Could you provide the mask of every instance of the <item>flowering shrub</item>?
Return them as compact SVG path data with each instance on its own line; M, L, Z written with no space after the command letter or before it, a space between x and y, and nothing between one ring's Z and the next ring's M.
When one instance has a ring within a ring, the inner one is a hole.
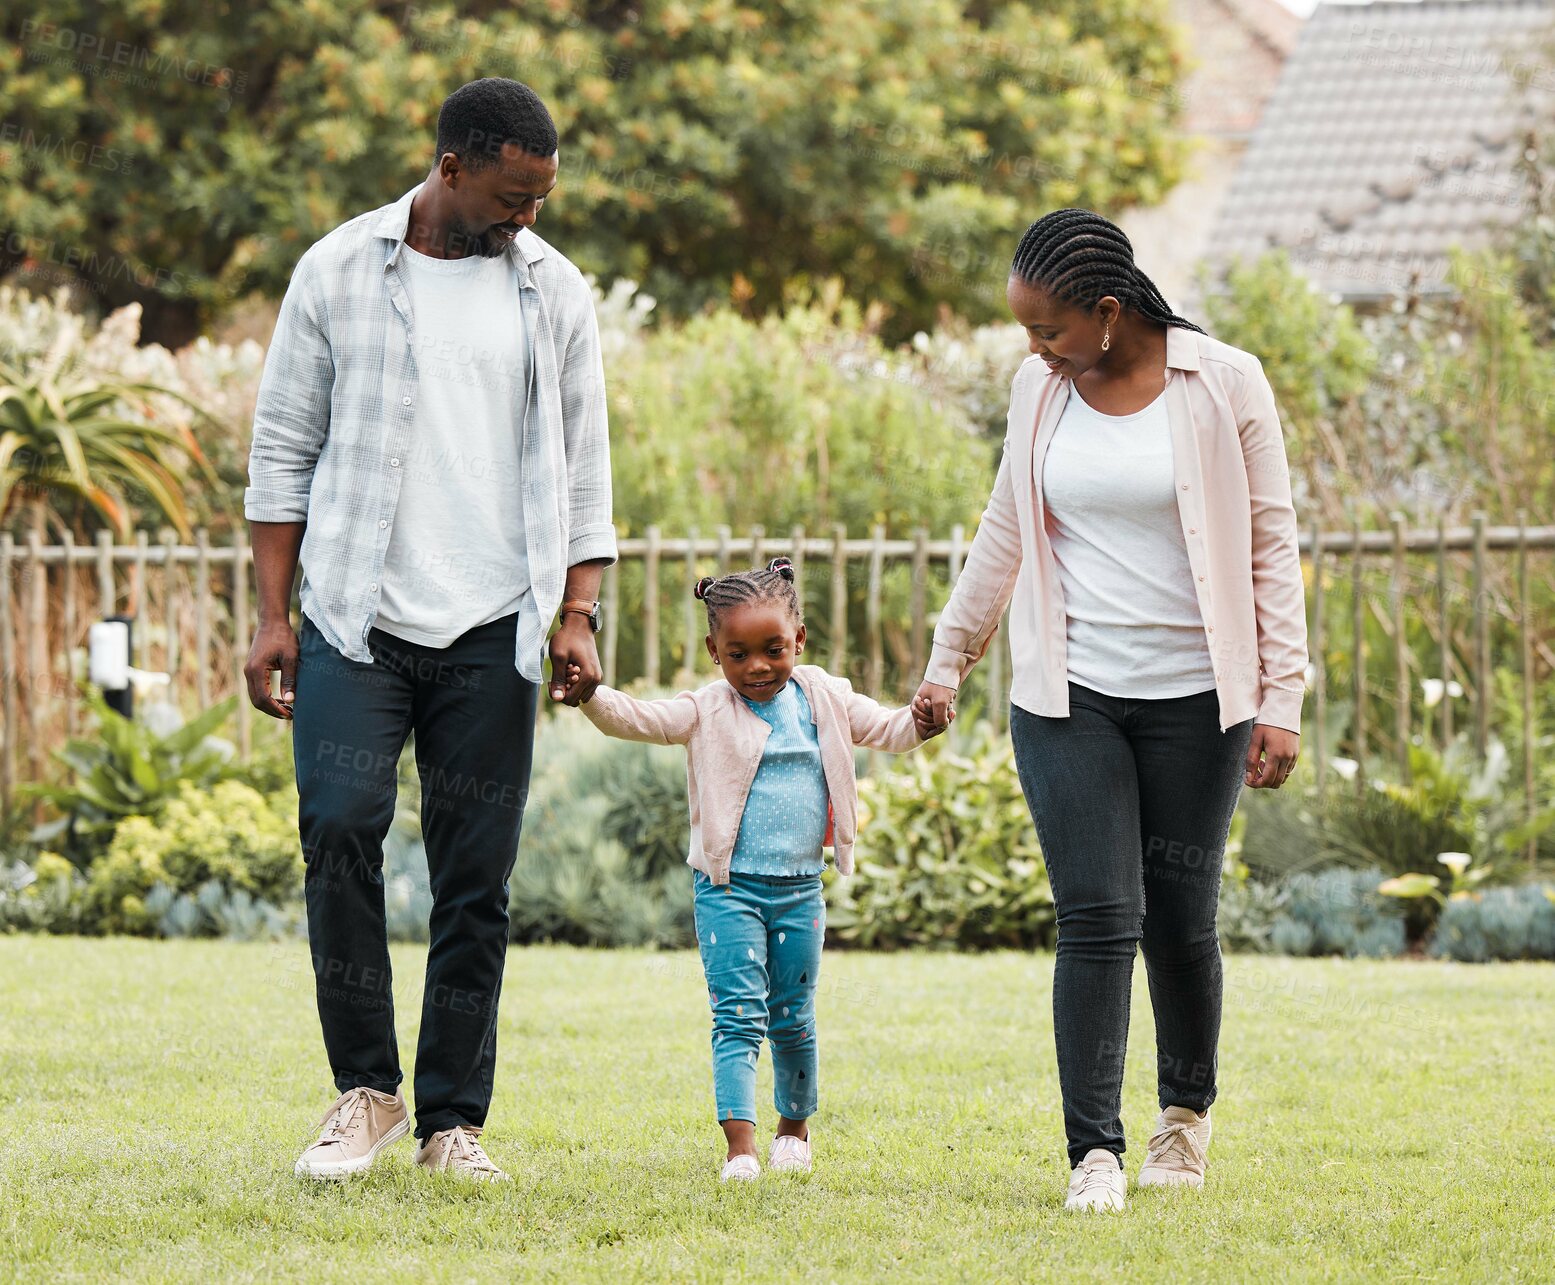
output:
M240 781L227 780L204 791L186 783L157 820L135 815L119 824L107 853L91 866L85 900L89 921L102 932L145 932L154 926L145 899L155 885L164 883L176 893L194 892L210 880L277 905L298 895L303 868L295 818L278 812L258 791Z

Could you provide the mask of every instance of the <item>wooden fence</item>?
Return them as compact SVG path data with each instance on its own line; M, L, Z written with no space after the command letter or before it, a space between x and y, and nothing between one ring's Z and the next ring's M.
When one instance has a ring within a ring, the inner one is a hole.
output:
M1420 692L1423 678L1461 683L1468 705L1473 743L1484 754L1496 713L1491 681L1493 632L1503 666L1519 673L1523 789L1530 817L1537 806L1535 687L1555 669L1550 620L1532 619L1531 565L1535 552L1555 550L1555 526L1493 526L1478 512L1468 527L1409 530L1397 513L1387 530L1303 531L1299 540L1308 575L1309 637L1313 665L1307 745L1321 790L1328 785L1327 764L1341 747L1357 760L1389 750L1406 780L1412 731L1428 716L1430 741L1445 745L1456 733L1453 699L1444 695L1434 716ZM169 530L154 545L143 531L132 545L118 545L103 531L94 545L45 545L0 534L0 796L8 804L17 780L44 778L50 750L78 731L82 713L73 678L91 621L116 613L136 616L136 665L171 674L175 696L187 713L246 688L241 674L251 637L250 552L241 528L228 543L213 544L202 530L193 545L179 545ZM793 559L807 617L818 625L819 660L884 699L905 700L924 669L931 634L929 582L954 583L970 543L959 525L944 539L918 529L911 538L851 537L840 527L820 536L797 527L784 538L755 529L666 539L657 527L618 542L622 561L607 572L602 594L607 609L599 648L607 682L688 683L712 668L701 645L706 621L689 588L702 573L761 564L779 551ZM887 690L883 584L888 567L905 564L911 569L907 619L894 622L896 690ZM983 697L990 716L1002 724L1009 694L1006 629L967 685ZM641 639L635 656L622 655L622 575L639 575L642 612L630 632ZM1347 698L1355 708L1345 746L1327 745L1329 702ZM255 714L244 695L237 703L236 732L239 754L247 761L252 751ZM1392 655L1374 658L1363 644L1370 625L1387 639ZM1423 626L1434 654L1416 654L1405 622ZM1342 655L1350 670L1331 686L1324 654ZM1391 726L1371 726L1369 710L1379 699L1392 713ZM862 637L855 638L848 622L862 604ZM680 652L681 664L664 665L664 651ZM1552 601L1547 568L1540 602ZM274 735L284 727L261 718Z

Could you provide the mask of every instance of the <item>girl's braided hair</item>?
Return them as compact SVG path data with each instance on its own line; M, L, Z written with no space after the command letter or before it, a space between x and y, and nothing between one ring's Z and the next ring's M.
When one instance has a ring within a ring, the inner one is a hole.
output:
M795 574L791 560L785 557L775 557L762 569L734 572L719 577L705 576L698 580L693 590L695 597L705 602L710 633L716 633L720 615L733 607L761 602L771 602L787 609L797 624L802 622L799 600L794 583Z
M1111 295L1125 306L1155 322L1203 332L1202 328L1172 313L1159 289L1135 263L1131 242L1119 227L1092 211L1068 208L1051 212L1031 224L1022 237L1012 263L1011 274L1075 306L1092 310L1103 296Z

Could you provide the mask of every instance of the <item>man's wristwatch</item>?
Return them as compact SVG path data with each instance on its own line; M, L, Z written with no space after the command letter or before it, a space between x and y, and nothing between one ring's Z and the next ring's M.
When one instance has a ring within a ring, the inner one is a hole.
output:
M592 631L596 634L600 632L602 627L600 611L602 606L598 601L582 600L564 600L559 612L563 616L569 612L585 615L589 620Z

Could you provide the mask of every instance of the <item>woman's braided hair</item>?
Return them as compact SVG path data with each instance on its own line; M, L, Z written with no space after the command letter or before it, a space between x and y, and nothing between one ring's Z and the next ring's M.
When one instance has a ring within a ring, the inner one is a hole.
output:
M1135 264L1132 245L1122 229L1094 212L1070 207L1051 212L1030 225L1020 240L1010 273L1071 304L1088 310L1109 294L1130 309L1159 324L1185 327L1203 333L1202 328L1172 313L1156 284Z
M710 633L716 633L718 620L722 612L741 605L769 602L785 608L791 613L796 625L802 622L799 600L794 583L795 574L791 560L785 557L775 557L762 569L734 572L719 577L705 576L698 580L693 590L695 597L705 602Z

